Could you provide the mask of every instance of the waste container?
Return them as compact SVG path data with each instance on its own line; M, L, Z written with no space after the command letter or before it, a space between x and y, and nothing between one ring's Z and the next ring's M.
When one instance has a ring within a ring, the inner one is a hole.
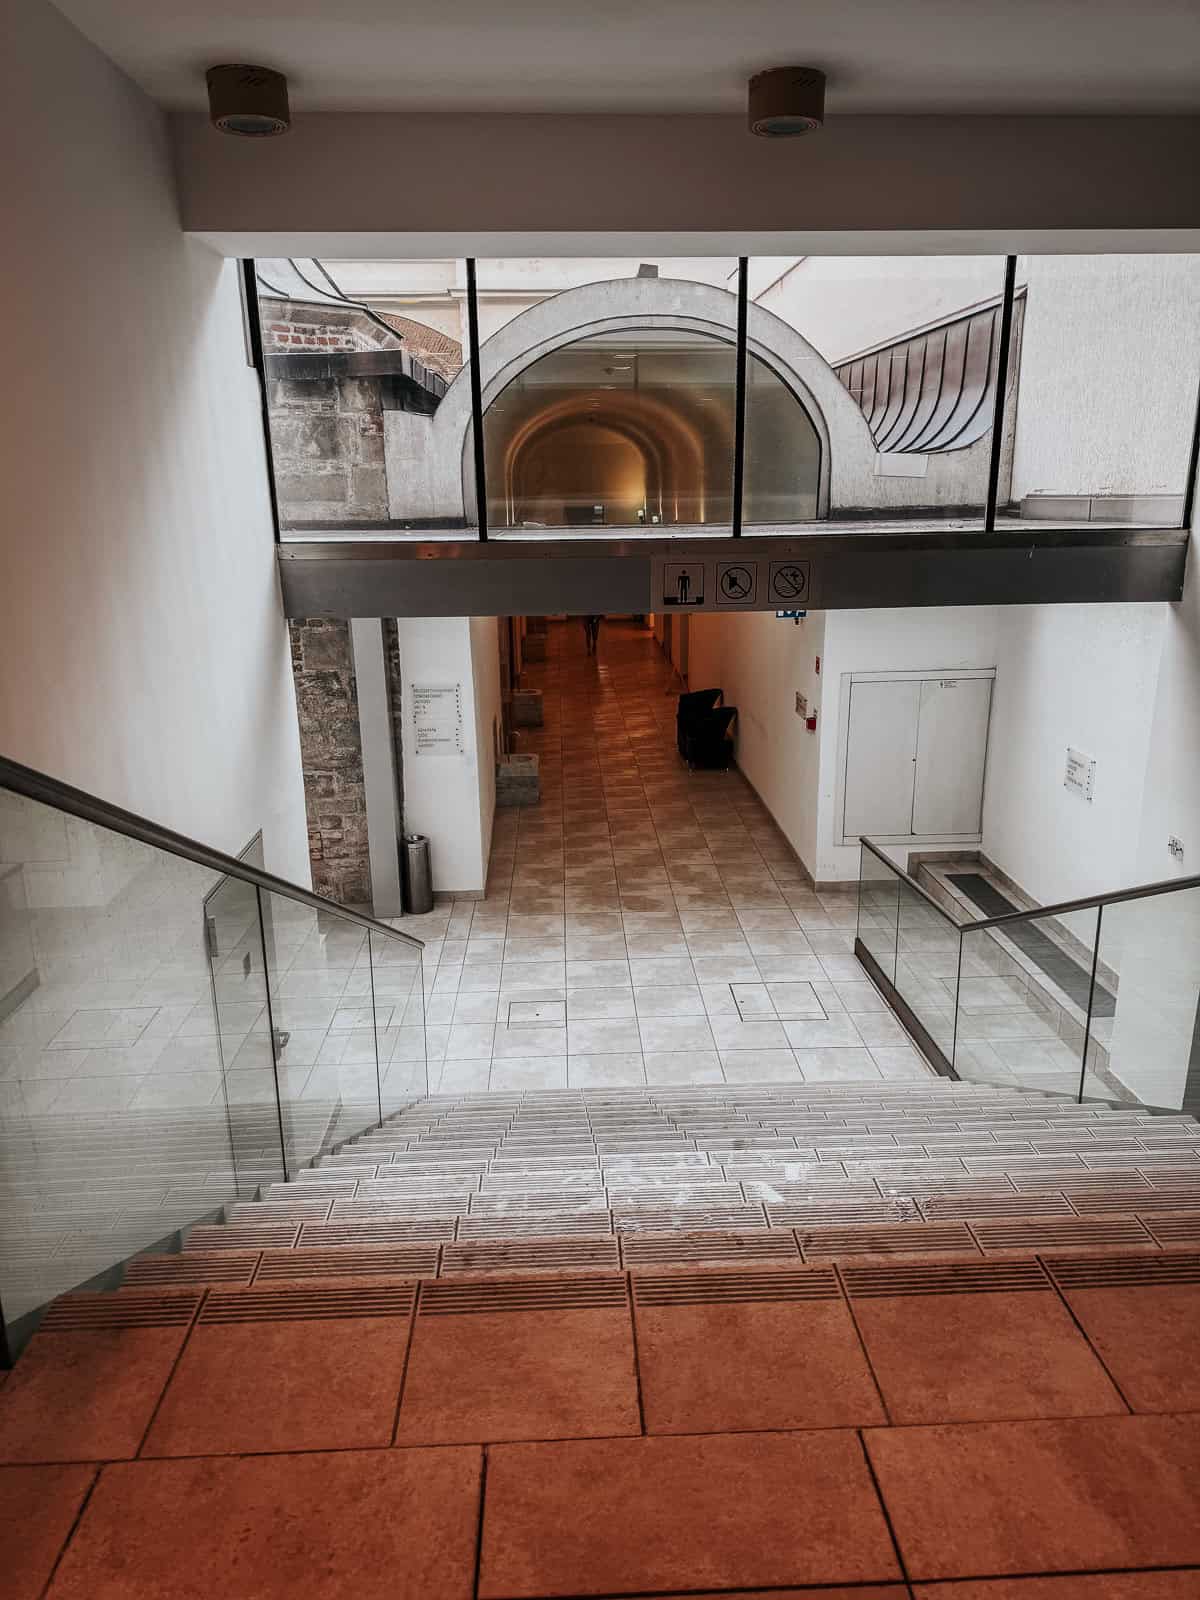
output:
M424 835L414 833L403 835L404 909L407 914L423 914L432 910L434 903L431 868L429 838Z

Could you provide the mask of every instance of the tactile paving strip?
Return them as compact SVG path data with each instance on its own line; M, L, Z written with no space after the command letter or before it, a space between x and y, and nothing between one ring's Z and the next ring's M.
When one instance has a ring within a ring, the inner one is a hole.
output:
M190 1323L202 1298L202 1291L173 1293L134 1290L112 1293L66 1295L53 1302L39 1324L38 1333L57 1332L106 1331L119 1329L185 1327Z
M461 1283L443 1279L422 1284L418 1315L478 1314L543 1310L590 1310L626 1306L627 1288L624 1275L597 1275L543 1280L533 1276L519 1279L466 1282Z
M579 1267L619 1267L618 1238L608 1234L592 1237L522 1241L465 1241L444 1246L442 1262L442 1275L458 1273L524 1270L558 1270Z
M1048 1290L1050 1285L1043 1269L1036 1261L982 1261L974 1263L909 1263L884 1266L847 1265L840 1270L850 1299L890 1296L903 1297L920 1295Z
M833 1268L814 1267L757 1271L745 1270L729 1273L699 1271L686 1274L633 1274L632 1281L635 1304L648 1306L676 1306L717 1303L766 1303L841 1299L841 1294Z
M377 1286L359 1285L317 1289L292 1289L281 1287L241 1290L214 1290L209 1292L199 1319L204 1325L309 1320L343 1320L368 1317L393 1317L407 1315L412 1309L416 1293L416 1285Z
M1200 1254L1161 1252L1150 1255L1057 1258L1046 1264L1047 1272L1064 1289L1142 1287L1200 1283Z
M264 1253L254 1282L313 1278L391 1276L418 1277L437 1274L439 1253L436 1246L336 1246L325 1248L310 1248Z

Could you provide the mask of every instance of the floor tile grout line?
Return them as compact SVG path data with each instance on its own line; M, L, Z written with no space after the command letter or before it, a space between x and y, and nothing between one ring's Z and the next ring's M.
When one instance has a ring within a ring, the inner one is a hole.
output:
M174 1380L197 1325L202 1311L211 1291L211 1284L199 1287L196 1301L168 1375L159 1393L147 1422L131 1459L140 1459L167 1394Z
M57 1553L45 1582L38 1590L39 1600L44 1600L53 1586L60 1567L83 1519L101 1477L109 1463L94 1463L87 1463L95 1469L67 1533Z
M910 1589L915 1580L909 1572L897 1531L871 1456L865 1434L866 1430L860 1428L855 1430L864 1461L892 1546L902 1580Z
M845 1282L841 1262L830 1262L836 1279L843 1303L846 1307L863 1357L871 1376L885 1419L885 1426L895 1426L890 1408L855 1311L853 1301Z
M389 1440L389 1444L394 1447L397 1441L400 1417L404 1399L408 1373L416 1331L421 1299L423 1298L425 1282L441 1282L439 1250L439 1269L433 1280L420 1279L414 1286L403 1360Z
M634 1369L641 1434L646 1437L648 1433L646 1422L643 1381L642 1376L635 1299L631 1274L627 1268L624 1273L629 1314L634 1362ZM623 1252L618 1244L618 1250L623 1258Z
M481 1446L479 1489L479 1506L474 1563L472 1594L478 1598L482 1575L482 1565L487 1504L487 1482L490 1454L490 1446L486 1443Z
M1071 1321L1108 1378L1121 1402L1130 1415L1148 1414L1139 1412L1133 1405L1102 1354L1090 1337L1053 1271L1051 1264L1039 1253L1037 1258L1052 1288Z

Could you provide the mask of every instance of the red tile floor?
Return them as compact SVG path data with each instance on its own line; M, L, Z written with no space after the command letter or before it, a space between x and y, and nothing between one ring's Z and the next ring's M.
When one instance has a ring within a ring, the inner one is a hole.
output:
M402 1262L373 1277L131 1290L60 1300L0 1391L0 1595L5 1600L404 1600L408 1597L802 1596L822 1600L1184 1600L1200 1597L1200 1429L1195 1378L1200 1348L1200 1255L1115 1253L991 1259L832 1257L829 1263L557 1271L416 1278Z

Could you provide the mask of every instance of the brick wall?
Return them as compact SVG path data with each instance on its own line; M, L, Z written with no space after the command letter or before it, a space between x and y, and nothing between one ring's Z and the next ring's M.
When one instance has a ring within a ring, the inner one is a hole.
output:
M313 881L317 893L357 906L369 905L372 897L368 850L362 751L348 621L337 619L309 618L291 621L290 626Z

